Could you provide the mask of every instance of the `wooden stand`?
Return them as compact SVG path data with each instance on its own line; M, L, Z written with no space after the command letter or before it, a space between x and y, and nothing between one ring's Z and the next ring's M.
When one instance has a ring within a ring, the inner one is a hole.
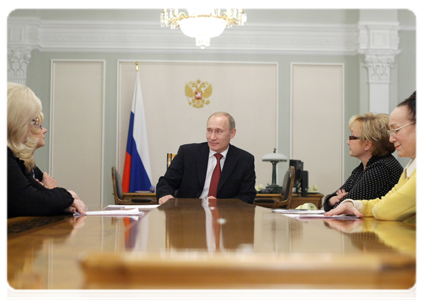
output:
M317 194L311 193L306 197L297 196L297 194L292 194L292 196L289 208L295 209L297 207L305 203L314 203L319 210L322 206L322 198L325 196L322 194ZM282 195L278 194L257 194L256 197L261 199L266 198L276 200L280 200ZM272 206L262 204L264 205L261 206L271 207Z

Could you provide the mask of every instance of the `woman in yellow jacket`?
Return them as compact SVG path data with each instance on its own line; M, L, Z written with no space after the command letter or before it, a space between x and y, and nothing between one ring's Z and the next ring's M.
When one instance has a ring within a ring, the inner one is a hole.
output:
M393 143L400 157L408 157L412 159L407 165L397 184L384 196L380 198L369 200L355 200L347 199L340 205L336 208L326 213L325 216L330 216L342 214L349 214L359 216L372 216L377 219L415 222L416 206L416 91L409 98L398 104L390 116L389 124L390 142Z

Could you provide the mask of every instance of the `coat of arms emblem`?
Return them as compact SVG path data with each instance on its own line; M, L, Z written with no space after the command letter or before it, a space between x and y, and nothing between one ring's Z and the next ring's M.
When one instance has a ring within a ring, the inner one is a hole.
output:
M199 108L203 107L204 105L208 105L210 102L208 98L211 96L212 92L212 85L207 82L202 82L199 78L196 82L192 81L186 84L185 89L185 94L190 105L194 107Z

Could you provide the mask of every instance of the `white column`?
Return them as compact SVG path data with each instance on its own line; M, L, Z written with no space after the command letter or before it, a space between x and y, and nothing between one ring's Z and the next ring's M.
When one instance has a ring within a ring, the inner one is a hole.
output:
M8 33L7 37L8 47L8 79L7 77L8 82L14 82L26 85L27 69L31 56L31 50L39 48L39 41L40 35L39 30L40 26L40 22L38 18L22 18L16 19L12 18L8 18Z
M390 70L394 63L394 55L378 54L366 54L365 62L368 68L369 80L369 93L370 105L369 107L371 112L384 113L389 113L389 94L390 74Z
M27 47L22 47L18 48L12 48L14 49L9 48L8 51L8 79L7 77L8 82L13 82L21 84L26 85L27 64L29 64L31 56L31 48Z
M360 22L358 26L359 32L359 53L364 54L365 56L366 67L368 68L369 98L369 108L370 112L379 113L390 113L389 105L390 71L395 61L395 56L399 54L401 50L398 50L399 40L398 32L399 28L399 23L395 22L389 23L366 23Z

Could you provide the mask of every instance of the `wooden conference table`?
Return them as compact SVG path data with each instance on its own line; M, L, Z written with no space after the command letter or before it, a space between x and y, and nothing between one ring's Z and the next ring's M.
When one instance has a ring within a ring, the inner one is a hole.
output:
M8 220L8 283L15 289L129 289L147 288L152 289L183 288L280 289L285 288L308 289L409 289L415 284L416 260L416 225L365 218L361 220L297 220L274 212L270 209L246 204L238 200L220 199L214 202L197 199L172 199L140 217L104 217L92 216L75 218L70 216L40 217L21 217Z

